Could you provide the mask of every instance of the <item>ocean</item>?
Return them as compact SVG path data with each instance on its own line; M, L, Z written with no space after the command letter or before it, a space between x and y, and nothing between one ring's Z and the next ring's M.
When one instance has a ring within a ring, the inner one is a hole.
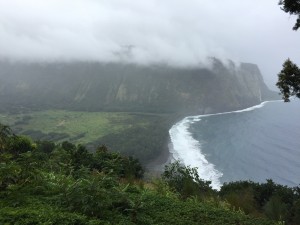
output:
M293 187L300 184L300 101L296 99L287 104L282 101L276 101L264 102L259 105L242 110L206 115L199 115L187 117L175 124L170 130L171 148L170 146L171 160L179 160L187 166L196 167L201 178L205 180L211 180L213 189L219 189L224 182L243 180L251 180L257 182L264 182L268 179L271 179L277 183Z

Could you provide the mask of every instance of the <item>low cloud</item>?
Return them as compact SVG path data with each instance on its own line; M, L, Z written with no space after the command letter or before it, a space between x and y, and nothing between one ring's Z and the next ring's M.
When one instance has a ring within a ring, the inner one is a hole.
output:
M176 0L144 0L46 0L42 1L32 0L0 0L0 57L12 60L43 61L65 61L78 60L107 62L116 61L132 62L141 64L158 63L165 63L177 66L193 66L206 63L207 57L212 56L225 60L229 59L257 63L262 69L268 80L273 81L277 74L284 59L288 57L300 61L300 43L299 38L300 32L293 32L292 27L295 19L281 11L275 0L246 0L242 1L230 0L225 1L193 0L188 1Z

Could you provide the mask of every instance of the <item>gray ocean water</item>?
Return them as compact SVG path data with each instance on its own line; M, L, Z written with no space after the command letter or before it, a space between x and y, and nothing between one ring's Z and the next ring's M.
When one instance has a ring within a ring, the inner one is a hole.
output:
M183 164L198 168L199 175L203 179L212 181L212 188L219 189L224 182L243 180L250 180L258 182L264 182L269 179L281 184L293 187L300 184L300 100L294 100L288 104L281 101L265 102L259 105L242 110L209 115L198 115L185 118L174 125L169 131L172 147L170 148L171 160L180 160Z
M247 111L202 117L199 121L195 121L190 124L189 131L194 139L198 141L201 147L200 150L208 162L214 165L214 168L222 174L219 179L221 183L239 180L251 180L259 182L263 182L267 179L272 179L278 183L290 186L296 186L300 184L300 100L295 100L289 103L285 103L281 101L271 102L266 103L262 107Z

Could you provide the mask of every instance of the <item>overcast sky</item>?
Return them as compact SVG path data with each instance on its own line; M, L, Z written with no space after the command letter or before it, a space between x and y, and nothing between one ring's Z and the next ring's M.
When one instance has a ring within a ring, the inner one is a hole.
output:
M300 31L296 32L291 29L296 19L281 11L277 0L132 0L0 0L0 57L10 59L35 61L36 60L78 60L111 61L125 60L131 62L144 63L167 63L178 66L189 66L204 63L208 56L215 56L223 60L232 59L238 62L250 62L258 64L268 84L275 83L279 71L284 60L289 57L296 63L300 64Z

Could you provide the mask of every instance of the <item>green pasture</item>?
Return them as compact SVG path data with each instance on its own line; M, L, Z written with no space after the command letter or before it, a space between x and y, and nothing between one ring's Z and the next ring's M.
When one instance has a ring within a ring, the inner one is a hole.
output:
M40 131L46 135L52 133L67 134L68 138L64 138L61 140L69 139L73 139L75 142L86 143L92 142L106 135L111 134L118 133L134 126L146 126L148 122L146 119L141 119L141 117L127 113L103 112L83 112L59 110L48 110L44 111L38 111L29 113L8 115L9 114L0 114L0 123L11 126L14 131L19 134L27 134L34 133L34 131Z

